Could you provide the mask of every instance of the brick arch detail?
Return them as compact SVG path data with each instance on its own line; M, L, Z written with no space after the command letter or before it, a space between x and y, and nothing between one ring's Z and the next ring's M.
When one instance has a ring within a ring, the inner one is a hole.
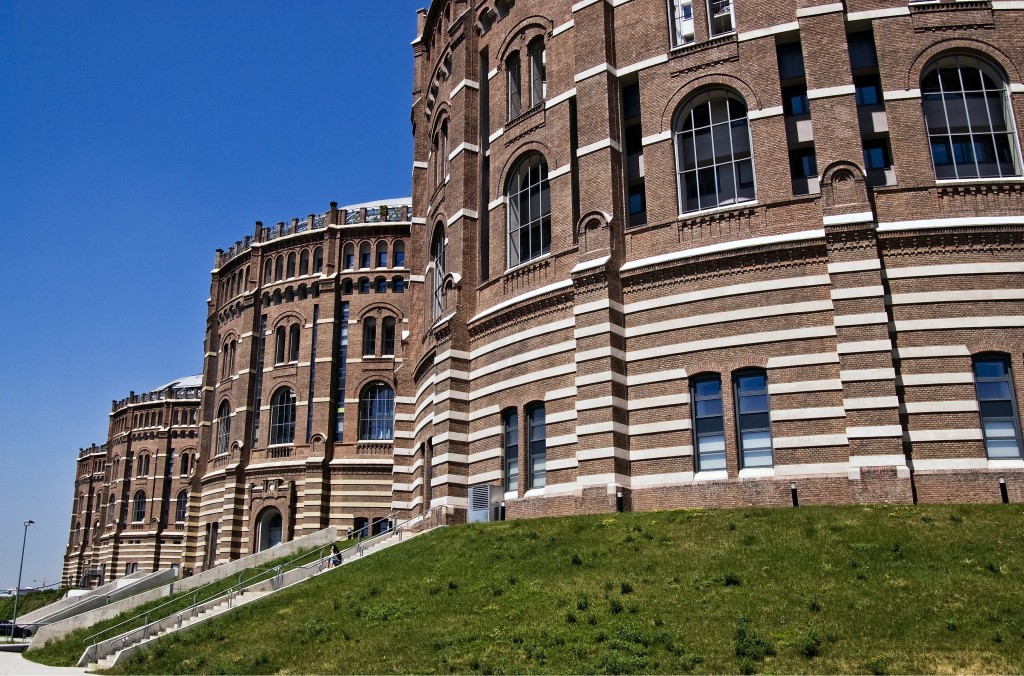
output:
M662 124L661 128L671 130L677 113L690 99L706 91L720 89L728 90L736 94L744 101L748 111L761 109L762 104L757 97L755 91L743 80L735 76L722 73L713 73L696 78L685 83L669 98L666 105L661 114Z
M911 61L906 76L905 88L909 90L919 88L921 75L925 68L934 60L939 57L956 53L963 53L982 57L991 62L1003 71L1009 82L1021 82L1021 74L1014 64L1013 59L1000 49L989 43L979 39L963 38L944 38L920 50Z

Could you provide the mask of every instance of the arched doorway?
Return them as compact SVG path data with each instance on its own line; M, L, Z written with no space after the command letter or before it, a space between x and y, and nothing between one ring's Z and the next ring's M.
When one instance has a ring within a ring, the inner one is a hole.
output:
M262 551L279 544L283 541L283 521L281 513L278 509L272 507L265 510L258 520L258 538L257 542L258 546L257 551Z

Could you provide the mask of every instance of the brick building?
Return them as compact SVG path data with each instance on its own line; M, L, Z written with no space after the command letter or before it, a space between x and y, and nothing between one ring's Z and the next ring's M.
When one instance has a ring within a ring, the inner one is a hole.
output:
M940 2L775 0L436 0L420 13L414 56L412 201L359 205L264 229L218 256L211 294L196 469L191 488L182 567L202 568L330 524L369 530L373 520L412 516L435 504L466 510L471 486L494 485L509 517L698 506L1023 500L1024 462L1016 394L1024 381L1024 182L1017 120L1024 119L1024 13L1019 3L1002 0Z

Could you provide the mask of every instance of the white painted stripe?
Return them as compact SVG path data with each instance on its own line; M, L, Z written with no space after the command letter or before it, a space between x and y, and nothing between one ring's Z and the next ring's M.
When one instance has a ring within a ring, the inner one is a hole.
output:
M852 84L846 85L814 89L809 89L806 94L808 99L817 99L845 95L851 95L855 94L855 86Z
M625 352L617 348L607 346L605 347L582 351L577 351L574 362L579 363L600 359L611 358L624 360L626 356Z
M695 475L691 472L677 472L675 473L666 473L634 476L630 477L629 485L634 489L647 489L665 486L675 486L692 482Z
M601 335L605 335L610 334L618 336L624 336L625 331L622 326L616 324L612 324L608 322L603 323L574 330L574 338L578 339Z
M494 78L498 74L498 70L499 69L495 68L487 72L487 76L489 80Z
M568 458L564 459L546 460L546 469L550 471L554 471L568 469L573 469L578 467L578 460L575 458Z
M498 392L507 392L517 387L531 383L574 374L576 369L574 363L545 369L501 381L492 385L474 390L470 395L470 400L477 400L494 394Z
M849 470L849 463L843 462L836 463L787 464L784 465L780 464L775 465L776 476L797 477L807 475L807 476L829 474L847 474Z
M823 217L823 222L825 226L834 225L840 225L874 222L874 215L872 211L866 211L848 214L830 215Z
M608 448L590 449L577 451L576 458L579 461L597 460L614 458L629 459L628 451L624 449L612 447L606 447Z
M901 410L908 414L923 414L938 413L961 412L975 412L979 410L977 401L973 400L951 400L949 401L932 401L910 402L901 405Z
M577 400L575 403L575 410L580 411L597 409L615 406L625 408L628 403L623 399L609 395L590 399ZM550 422L552 416L548 415L545 419Z
M797 17L801 18L837 12L842 12L844 9L843 3L838 2L836 3L832 3L809 7L797 8L796 13Z
M828 353L806 354L779 356L770 357L767 361L766 368L770 369L777 368L784 368L798 366L827 364L832 363L839 363L839 355L833 351Z
M813 380L799 381L784 383L769 383L768 390L770 394L786 394L812 392L827 391L842 391L842 382L838 379L823 379L821 380Z
M848 440L845 434L827 434L823 435L806 435L800 436L778 437L773 437L773 447L776 449L793 448L809 448L827 446L839 446L848 444Z
M574 75L574 82L578 83L595 76L606 72L615 75L617 71L607 63L601 63Z
M911 461L911 465L915 471L955 470L978 469L989 469L989 462L984 458L939 458L935 459L915 459Z
M575 274L603 266L610 260L610 256L605 256L582 262L573 267L569 274Z
M846 342L837 344L837 353L842 354L866 353L875 352L883 352L892 350L892 345L890 339L878 339L880 340L858 341Z
M572 5L571 10L574 13L578 11L603 0L581 0Z
M782 409L772 409L770 413L770 417L772 421L782 421L807 420L845 417L846 413L844 407L808 407L806 408Z
M567 164L563 166L548 172L548 180L553 180L567 174L571 171L571 165Z
M1002 216L996 217L988 216L986 217L942 218L903 221L878 224L877 229L880 232L956 227L1012 225L1019 225L1024 224L1024 216Z
M750 282L670 295L643 301L639 301L626 304L623 311L627 314L667 307L676 306L718 298L767 292L777 290L785 290L829 285L831 279L826 275L811 275L806 276Z
M1002 11L1011 10L1024 11L1024 1L1020 0L993 0L991 4L993 10L1004 10Z
M646 384L666 382L675 379L684 379L688 377L686 368L680 368L653 372L646 374L634 374L627 377L626 382L628 386L633 387Z
M468 378L474 380L507 369L515 369L525 364L531 364L544 358L574 351L577 343L573 340L569 340L544 346L533 350L525 351L480 367L473 369Z
M476 219L479 217L478 212L465 209L461 209L449 217L447 223L449 226L453 224L463 217L471 219Z
M898 382L904 386L925 386L959 384L973 384L974 380L973 373L969 372L952 373L948 372L941 372L939 373L905 374L898 378Z
M883 438L902 437L903 433L903 429L901 425L854 426L848 426L846 429L846 434L849 439L860 438Z
M574 27L574 20L570 20L566 22L555 27L552 31L552 38Z
M760 38L785 32L799 30L799 22L790 22L765 28L742 32L737 34L737 40L741 42Z
M906 434L906 438L912 442L937 442L960 441L978 441L983 440L983 433L981 429L949 429L911 430Z
M577 151L577 157L583 157L587 155L607 148L611 148L617 151L621 152L621 145L617 142L610 138L607 138L580 148Z
M693 449L691 445L635 450L629 450L629 459L632 461L638 461L677 457L685 457L693 455Z
M479 90L480 86L478 82L469 79L465 79L454 87L449 95L449 99L453 100L455 96L465 88L469 88Z
M891 380L895 378L895 370L892 368L875 368L873 369L852 369L840 371L840 379L844 382L861 382L870 381Z
M892 294L890 302L894 305L927 304L933 303L1018 300L1024 299L1024 289L1012 289L957 290Z
M894 349L894 355L901 359L927 358L940 357L968 357L972 355L965 345L953 345L951 346L934 346L912 347L903 347Z
M620 68L615 71L615 76L620 77L631 74L644 69L668 62L668 54L660 54Z
M499 127L499 129L497 130L488 137L489 143L493 143L501 137L504 133L504 127Z
M480 346L471 351L469 359L476 360L496 350L511 346L518 346L530 339L566 330L575 327L574 319L566 319L534 327L505 337Z
M1024 326L1024 316L1018 315L1013 316L963 317L935 318L937 319L895 321L894 325L897 332L904 331L952 330L968 328L977 329L1011 328Z
M844 288L835 288L830 290L832 300L841 300L880 297L885 295L883 286L879 285L868 286Z
M567 288L571 287L573 283L571 279L560 281L520 295L506 301L497 304L479 313L470 319L469 324L504 309L511 307L535 298Z
M639 424L629 425L628 430L629 434L635 436L641 436L649 434L657 434L691 430L691 421L688 419L663 421Z
M564 411L556 412L548 412L546 415L546 424L552 425L558 423L571 421L575 421L577 418L577 412L572 409Z
M852 261L829 263L828 268L829 274L837 274L873 270L877 270L881 268L881 262L876 258L872 259L867 259Z
M625 330L626 337L631 338L693 327L701 327L715 324L736 322L761 318L831 311L833 307L831 301L809 301L769 306L751 307L735 310L683 317L631 327Z
M741 240L737 240L680 251L651 257L625 263L620 269L624 272L641 268L647 266L687 259L709 254L767 245L824 239L824 229L819 229L785 234L759 237Z
M834 320L835 326L839 327L873 325L874 324L884 324L888 323L888 315L883 311L878 313L871 313L844 315L835 315Z
M569 387L563 388L546 392L544 399L547 402L567 398L577 397L577 388L572 386Z
M578 316L592 312L608 309L612 309L621 312L623 311L623 307L620 303L606 299L595 301L587 303L579 304L574 307L574 315Z
M835 327L827 326L801 328L745 334L693 341L683 342L668 346L639 350L629 353L626 357L627 361L635 361L700 351L750 345L827 337L835 337Z
M632 399L627 402L627 406L630 411L683 405L689 402L689 394L682 392L678 394L665 395L639 399Z
M902 90L891 90L883 92L883 101L919 99L921 96L921 90L914 88L916 89Z
M643 137L641 141L643 146L647 146L669 140L672 138L672 130L666 130L659 133Z
M941 276L976 275L995 274L1007 274L1024 272L1024 262L988 262L978 263L915 266L887 268L886 274L889 279L899 279Z
M909 7L905 6L898 7L847 13L846 17L848 22L867 20L897 16L906 16L910 14Z
M576 96L576 89L573 88L561 94L547 100L545 104L545 108L548 109L552 108Z
M849 460L851 467L866 467L889 466L906 466L906 457L902 454L888 454L886 455L872 455L850 456Z

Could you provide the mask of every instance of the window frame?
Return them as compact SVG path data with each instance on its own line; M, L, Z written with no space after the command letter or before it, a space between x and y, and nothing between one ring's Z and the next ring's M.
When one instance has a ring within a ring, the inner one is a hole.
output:
M535 402L524 407L524 416L526 423L527 460L528 466L528 490L544 488L546 484L546 414L544 402Z
M294 445L296 421L296 407L297 402L294 390L287 385L276 390L272 396L270 403L270 427L269 432L270 436L269 445L273 446Z
M986 456L990 460L1012 460L1024 457L1024 448L1022 444L1020 420L1012 371L1012 361L1008 355L1000 353L981 353L972 357L972 373L974 380L979 419ZM985 423L1011 423L1014 434L1013 436L1017 449L1016 455L993 455L990 445L990 440L1010 438L1005 436L990 437L989 426ZM1013 416L985 416L985 402L1008 402ZM978 363L998 363L1003 367L1004 375L999 377L978 376ZM996 384L1005 382L1008 397L982 397L982 384Z
M733 374L733 402L737 444L739 452L739 469L761 469L774 467L774 439L771 427L771 410L767 374L767 370L750 368L737 371ZM760 449L748 448L745 433L762 433L767 431L768 439L768 463L752 463L754 453ZM744 411L743 401L756 398L764 397L765 405L763 409ZM763 388L745 391L742 382L744 378L758 377L763 380ZM757 415L764 415L766 425L745 427L744 422Z
M676 49L695 43L695 32L692 0L667 0L670 49ZM687 33L687 24L690 29Z
M395 394L393 388L382 381L375 381L368 384L362 389L359 399L358 434L359 441L394 441Z
M513 492L518 493L519 481L519 450L520 446L519 435L519 414L517 408L509 408L502 412L501 417L502 421L503 481L504 492L509 493Z
M721 375L716 373L707 373L698 375L690 379L690 393L692 424L694 469L695 473L721 471L727 471L727 442L724 421L724 394ZM715 414L700 414L700 402L713 401L719 401L719 412ZM721 448L702 451L702 438L721 437ZM718 383L718 393L714 396L704 396L699 393L701 383ZM701 420L707 420L719 417L721 422L717 429L706 432L701 432ZM720 455L721 459L709 457ZM709 456L706 460L701 459L705 456Z
M215 457L224 455L228 452L230 435L231 419L231 408L228 401L224 399L219 406L216 421L217 427L215 449Z
M545 156L538 152L530 152L521 157L514 165L506 184L505 196L507 202L506 261L509 270L550 254L552 234L551 198L548 166ZM534 216L532 194L535 189L537 194L538 215ZM524 253L524 232L528 251ZM526 213L525 222L523 211L525 205Z
M131 523L145 523L147 497L145 491L140 489L133 494L131 517Z

